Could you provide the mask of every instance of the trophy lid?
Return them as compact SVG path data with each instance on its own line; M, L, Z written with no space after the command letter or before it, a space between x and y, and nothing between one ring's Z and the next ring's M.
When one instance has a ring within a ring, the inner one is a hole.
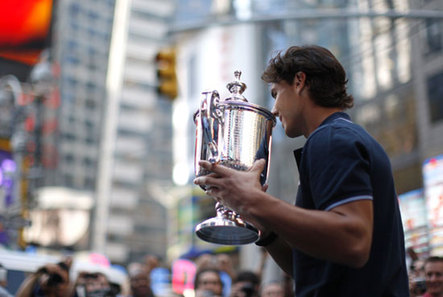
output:
M241 71L237 70L234 72L235 80L227 84L226 88L230 91L231 95L231 96L225 99L226 101L233 100L248 102L246 98L242 95L246 88L246 84L240 81L241 73Z

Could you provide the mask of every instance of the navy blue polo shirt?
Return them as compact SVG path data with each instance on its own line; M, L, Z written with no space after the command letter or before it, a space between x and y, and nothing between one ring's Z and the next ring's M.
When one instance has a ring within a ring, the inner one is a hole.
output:
M339 112L331 115L309 136L303 148L294 152L299 170L300 180L296 201L297 206L308 209L328 211L340 205L360 200L372 200L374 212L373 240L368 262L359 270L327 261L314 258L298 250L293 249L294 265L294 275L297 297L328 297L332 296L349 297L409 296L407 273L405 259L404 237L400 213L389 159L382 147L361 127L351 122L350 117L345 113Z

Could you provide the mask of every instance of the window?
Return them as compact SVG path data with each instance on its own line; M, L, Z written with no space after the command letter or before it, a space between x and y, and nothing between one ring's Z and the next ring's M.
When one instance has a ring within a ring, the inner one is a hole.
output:
M438 74L430 77L427 81L427 87L429 104L430 114L430 119L432 124L443 119L443 71Z
M433 19L430 19L426 20L426 41L428 54L441 52L443 48L442 31L443 23L441 20Z

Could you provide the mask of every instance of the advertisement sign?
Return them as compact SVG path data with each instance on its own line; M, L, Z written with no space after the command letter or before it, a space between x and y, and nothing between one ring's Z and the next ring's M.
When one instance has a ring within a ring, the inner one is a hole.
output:
M194 280L196 272L196 265L192 261L185 259L176 259L172 264L172 288L175 293L183 295L187 290L193 290L194 286Z
M430 242L430 254L435 255L443 256L443 155L439 155L425 161L423 165L423 175L424 189L427 211Z
M55 0L1 0L0 5L0 75L13 74L23 82L29 74L31 67L37 63L41 54L42 50L49 47L51 42L51 27L53 8Z
M426 253L428 250L428 225L426 204L423 189L419 189L399 195L399 201L405 235L405 243L406 247L412 247L417 254Z
M14 202L14 181L16 169L16 164L13 159L11 152L0 149L0 244L7 244L9 240L6 223L4 219L6 217L4 211L8 209Z

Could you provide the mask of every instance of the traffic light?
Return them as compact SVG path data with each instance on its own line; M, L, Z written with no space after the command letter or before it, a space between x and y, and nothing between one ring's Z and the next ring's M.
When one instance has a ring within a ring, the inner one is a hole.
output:
M157 53L156 57L157 69L158 83L157 90L160 95L165 95L171 99L175 99L178 94L178 87L176 73L176 53L175 49L168 48L162 50Z

